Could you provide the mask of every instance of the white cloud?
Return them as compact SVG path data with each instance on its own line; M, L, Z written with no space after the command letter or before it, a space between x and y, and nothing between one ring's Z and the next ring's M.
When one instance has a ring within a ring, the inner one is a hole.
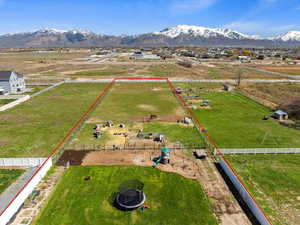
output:
M225 29L226 28L232 29L243 33L250 34L261 34L266 37L267 36L272 36L281 34L291 30L299 30L300 26L299 25L295 25L289 24L290 25L273 26L267 23L268 22L247 21L237 21L224 25Z
M189 13L194 12L199 10L203 10L213 5L218 1L216 0L174 0L176 1L172 4L171 9L176 12L183 13Z

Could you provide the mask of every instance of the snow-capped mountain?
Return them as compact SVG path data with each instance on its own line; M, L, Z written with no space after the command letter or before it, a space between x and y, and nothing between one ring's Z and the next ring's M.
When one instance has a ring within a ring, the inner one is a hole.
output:
M0 35L0 47L56 47L79 46L156 46L225 46L272 47L291 47L300 46L300 31L292 31L280 36L272 38L263 38L257 35L248 35L230 29L222 28L211 28L199 26L180 25L168 28L161 31L137 35L126 35L116 36L96 34L90 31L77 29L69 30L61 30L50 28L45 28L30 32L16 33L12 34Z
M286 33L286 34L278 36L278 37L274 39L279 40L286 42L290 41L293 42L300 42L300 31L290 31Z
M152 34L159 35L164 35L173 38L175 38L181 35L188 35L196 37L211 38L218 38L222 37L225 38L242 40L243 39L262 39L258 36L246 35L239 32L234 31L230 29L222 28L210 28L199 26L179 25L177 26L165 29L159 32L155 32Z

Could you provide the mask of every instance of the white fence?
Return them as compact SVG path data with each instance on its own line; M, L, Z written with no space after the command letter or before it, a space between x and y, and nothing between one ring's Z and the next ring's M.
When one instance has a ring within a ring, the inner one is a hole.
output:
M3 167L15 167L13 166L20 167L33 167L41 165L46 159L47 158L0 158L0 166Z
M12 102L7 104L0 107L0 112L3 111L7 110L8 109L12 108L19 104L28 100L29 98L30 100L30 96L28 95L25 96L16 100Z
M246 189L237 177L233 172L232 170L222 158L219 162L219 164L236 189L238 192L240 196L247 205L258 222L262 225L271 225L271 224L266 217L262 211L258 206Z
M252 149L220 149L220 150L224 155L235 154L300 154L300 148L254 148ZM216 151L215 153L217 154Z
M33 175L17 194L10 202L2 212L0 212L0 225L6 225L13 217L18 211L24 202L32 192L36 186L46 174L49 169L51 168L52 164L52 159L50 158L43 162L43 163L36 171Z

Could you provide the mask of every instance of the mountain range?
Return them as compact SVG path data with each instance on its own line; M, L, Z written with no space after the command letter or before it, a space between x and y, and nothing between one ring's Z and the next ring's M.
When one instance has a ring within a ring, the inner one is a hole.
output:
M50 28L46 28L31 32L26 32L0 35L0 47L18 47L22 48L27 47L67 47L110 46L236 46L259 47L300 47L300 31L290 31L285 34L275 37L267 38L263 38L257 35L247 35L230 29L222 28L211 28L198 26L178 25L178 26L167 28L159 32L155 32L137 35L128 35L116 36L92 33L94 32L83 30L59 30Z

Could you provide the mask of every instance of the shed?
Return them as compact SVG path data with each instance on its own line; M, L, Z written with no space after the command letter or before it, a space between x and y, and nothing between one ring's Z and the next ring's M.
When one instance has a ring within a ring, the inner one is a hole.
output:
M106 122L105 126L110 127L114 126L114 125L113 121L110 120Z
M235 86L230 84L225 84L223 85L224 87L225 92L226 91L230 91L234 90Z
M0 71L0 94L19 94L24 92L26 88L24 76L14 71Z
M194 153L195 157L198 159L203 159L207 157L207 153L206 153L205 149L197 149Z
M287 120L288 118L288 114L285 112L281 110L277 110L273 113L272 117L279 120Z
M176 95L177 94L181 94L183 91L183 89L179 87L175 88Z

